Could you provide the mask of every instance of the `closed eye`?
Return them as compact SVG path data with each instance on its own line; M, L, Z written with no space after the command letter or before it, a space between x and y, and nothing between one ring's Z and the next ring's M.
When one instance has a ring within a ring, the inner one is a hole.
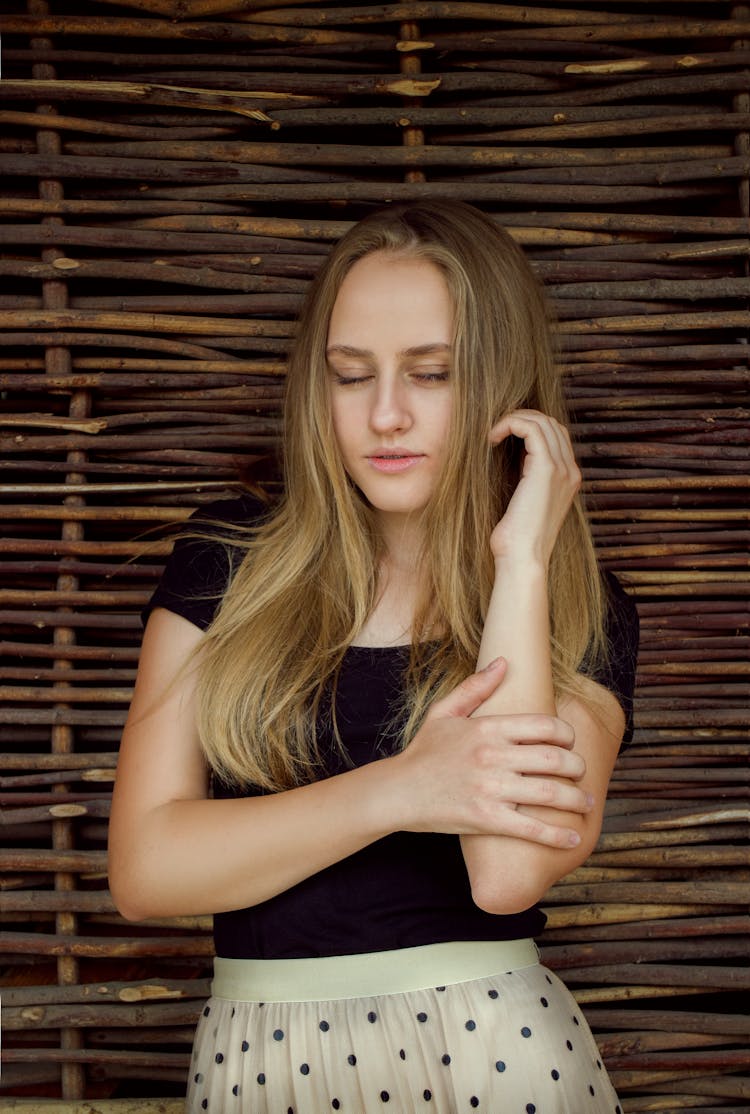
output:
M333 372L333 383L339 386L348 386L360 383L364 383L372 377L367 374L348 375L338 372Z
M449 372L443 368L442 370L430 371L422 370L413 372L411 377L422 383L439 383L446 382L449 378Z

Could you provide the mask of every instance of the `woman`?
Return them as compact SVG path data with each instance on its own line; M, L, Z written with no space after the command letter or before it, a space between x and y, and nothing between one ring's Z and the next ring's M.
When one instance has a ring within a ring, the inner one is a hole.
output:
M620 1110L586 1024L562 983L539 965L533 941L545 922L537 904L551 884L584 861L597 842L609 778L626 725L637 633L633 610L615 583L603 584L576 492L580 483L553 366L543 301L522 253L491 219L463 204L431 202L385 209L355 226L335 248L307 297L287 378L284 497L272 512L247 497L216 505L177 546L151 604L135 694L123 740L111 822L111 885L118 906L127 918L213 913L217 956L213 993L201 1016L190 1073L187 1109L305 1114L334 1110L587 1112Z

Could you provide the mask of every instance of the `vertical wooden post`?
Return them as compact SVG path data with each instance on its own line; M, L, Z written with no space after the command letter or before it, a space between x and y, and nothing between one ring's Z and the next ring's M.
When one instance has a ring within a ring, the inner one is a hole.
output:
M54 667L71 668L73 663L64 651L75 642L75 630L64 622L71 608L57 608L60 619L53 632L53 645L57 651ZM63 1062L61 1075L62 1097L70 1101L85 1098L85 1075L83 1064ZM69 348L55 346L45 348L45 371L52 376L69 375L73 366ZM60 280L46 280L41 283L44 309L61 310L68 306L67 284ZM75 743L73 728L68 724L54 723L51 728L51 749L53 754L67 754L73 752ZM73 820L57 819L52 823L52 842L55 850L71 850L75 844ZM57 977L59 986L76 985L79 980L79 964L73 956L60 956L57 961ZM59 133L45 128L36 132L37 151L42 155L58 155L62 147ZM86 391L72 392L69 407L69 417L82 418L90 413L90 394ZM78 917L72 912L58 912L55 919L57 935L74 937L78 929ZM78 1028L62 1028L60 1035L62 1051L76 1051L82 1047L82 1031ZM61 181L45 179L39 181L39 195L44 200L62 200L63 190ZM75 469L86 457L81 451L69 452L67 458L71 470L66 474L66 483L82 483L86 476ZM76 874L58 871L55 876L55 890L63 892L74 890L76 883ZM78 577L61 571L56 580L57 591L69 592L78 588ZM81 523L64 521L61 530L62 540L79 540L83 534ZM56 74L53 66L46 63L34 63L33 78L53 81ZM50 12L46 0L29 0L29 14L42 16ZM49 264L65 254L56 247L42 249L42 261ZM80 506L85 502L79 494L64 497L65 506ZM50 48L51 42L47 39L33 39L32 49ZM57 112L55 105L38 105L36 111L49 115ZM58 225L63 223L62 218L49 216L42 219L43 224ZM66 792L70 786L63 784L53 787L56 792ZM61 711L66 705L56 705Z
M400 72L411 77L419 76L422 69L419 53L411 52L400 55L399 63ZM403 144L408 147L424 147L424 132L422 128L408 126L403 129ZM417 24L413 22L406 22L400 25L400 41L417 41L419 37L419 29ZM423 169L413 167L408 169L405 174L405 182L426 182L426 176ZM412 105L419 102L418 98L405 98L403 102L407 105Z

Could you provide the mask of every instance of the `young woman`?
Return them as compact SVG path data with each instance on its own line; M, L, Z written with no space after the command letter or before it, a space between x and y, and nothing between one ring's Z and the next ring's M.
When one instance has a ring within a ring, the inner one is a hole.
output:
M540 963L532 939L545 924L537 903L551 884L584 861L598 838L607 786L629 713L637 632L634 610L614 581L601 579L576 491L580 484L552 361L544 304L523 254L490 218L466 205L432 202L390 208L367 217L340 241L310 290L289 367L285 431L285 492L273 510L244 495L201 513L192 535L179 540L151 604L135 695L123 739L111 823L110 885L127 919L214 913L217 957L212 995L200 1019L189 1077L188 1109L298 1114L436 1111L615 1113L620 1109L588 1028L568 991Z

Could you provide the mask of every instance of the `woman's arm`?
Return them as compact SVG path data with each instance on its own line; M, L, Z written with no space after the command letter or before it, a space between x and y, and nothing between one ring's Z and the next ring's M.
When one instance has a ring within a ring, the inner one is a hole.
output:
M588 812L565 813L552 803L517 806L526 816L571 828L580 839L575 847L553 848L510 837L463 837L462 845L476 903L492 913L520 912L541 898L550 885L585 860L595 846L600 831L607 788L624 729L624 715L616 699L592 681L585 682L597 704L596 716L582 700L569 698L557 707L552 682L547 581L548 564L557 535L581 479L566 432L558 423L536 412L520 411L503 420L494 431L498 439L511 434L524 438L526 452L522 480L492 538L496 577L481 644L478 668L500 652L509 658L506 680L474 715L535 712L565 720L572 727L575 739L574 752L585 762L585 774L574 784L588 795L590 808ZM571 781L557 769L553 753L546 780L549 793Z
M191 660L203 633L190 622L164 609L156 609L148 621L133 701L122 738L110 824L109 857L110 886L118 908L129 919L226 911L261 902L394 829L385 768L380 763L319 783L272 796L223 800L207 799L208 776L195 725L196 662Z
M534 804L542 801L534 774L547 765L549 752L562 755L562 771L571 781L556 788L561 805L573 811L585 807L580 792L572 787L581 760L567 751L569 730L563 723L534 716L468 718L501 683L504 670L502 661L468 678L432 709L411 745L404 752L307 786L267 796L224 800L207 799L208 779L195 726L195 652L203 635L192 623L164 609L156 609L147 623L135 692L121 746L110 826L110 884L117 907L129 919L221 912L260 903L389 833L400 830L511 834L557 846L569 846L569 826L533 820L514 808L520 802ZM509 758L518 767L512 780L500 776ZM526 738L530 745L520 749L515 738Z

